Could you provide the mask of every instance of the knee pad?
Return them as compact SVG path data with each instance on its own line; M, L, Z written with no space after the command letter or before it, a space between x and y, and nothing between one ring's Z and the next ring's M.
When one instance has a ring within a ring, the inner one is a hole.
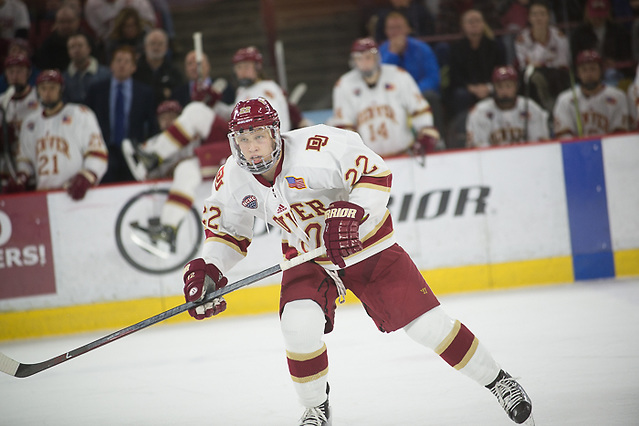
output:
M286 350L290 352L301 353L310 353L320 349L323 345L322 339L324 334L325 318L324 314L318 304L310 299L292 301L286 304L282 312L280 324L285 343Z
M453 329L455 322L439 305L419 317L404 327L405 332L415 341L431 349L435 350L440 344L450 333Z

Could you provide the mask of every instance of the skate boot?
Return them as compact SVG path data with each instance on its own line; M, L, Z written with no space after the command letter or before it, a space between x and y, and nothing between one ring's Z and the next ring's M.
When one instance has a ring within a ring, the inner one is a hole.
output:
M506 372L501 370L495 381L486 387L497 397L500 404L504 409L512 421L518 424L525 424L531 426L535 425L532 416L532 404L530 399L521 385Z
M330 408L329 404L328 395L330 389L327 383L327 399L321 404L315 407L307 408L300 419L299 426L332 426L332 420L330 414Z
M129 224L134 231L132 235L132 240L141 247L151 253L163 258L167 258L169 252L176 253L176 229L169 225L162 225L159 218L155 217L148 220L148 228L145 228L136 221Z

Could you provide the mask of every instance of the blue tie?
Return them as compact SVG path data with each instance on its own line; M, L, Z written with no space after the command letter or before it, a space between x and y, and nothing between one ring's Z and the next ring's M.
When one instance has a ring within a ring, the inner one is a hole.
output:
M120 145L122 140L125 138L125 111L124 88L122 83L118 83L116 90L115 112L112 141L116 145Z

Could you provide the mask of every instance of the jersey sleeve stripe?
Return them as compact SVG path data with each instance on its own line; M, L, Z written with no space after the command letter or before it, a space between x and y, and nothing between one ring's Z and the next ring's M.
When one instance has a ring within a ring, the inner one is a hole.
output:
M93 157L107 161L108 159L108 155L106 152L102 151L90 151L86 153L85 157Z
M367 188L386 192L390 192L391 188L392 178L392 174L389 173L384 176L362 176L354 186L353 188Z
M180 147L184 147L184 146L188 145L192 138L188 134L178 123L175 123L169 127L164 133L169 137L170 140Z
M386 240L392 236L393 232L392 219L388 210L387 210L383 218L374 229L365 236L362 239L363 248L365 249Z
M249 244L250 246L251 240L245 238L239 239L235 238L228 234L214 233L209 230L205 230L206 239L205 243L214 242L212 241L218 242L224 244L228 246L240 254L246 257Z
M412 115L411 113L411 118L414 118L420 115L427 114L431 114L432 112L432 110L430 106L429 106L417 111L415 111Z

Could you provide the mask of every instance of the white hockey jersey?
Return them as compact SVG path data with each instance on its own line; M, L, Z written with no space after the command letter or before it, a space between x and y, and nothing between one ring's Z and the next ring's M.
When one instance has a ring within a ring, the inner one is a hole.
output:
M272 185L259 175L253 175L241 168L232 158L219 170L213 183L212 194L205 202L203 217L206 236L203 255L207 262L215 264L224 273L245 256L253 235L254 216L283 231L282 251L288 258L323 245L324 212L333 201L345 200L357 204L365 210L365 219L359 229L359 235L365 249L344 259L348 267L394 244L394 235L390 214L386 207L390 195L391 173L382 158L366 147L357 133L324 125L316 125L282 133L283 147L282 157L277 167L274 181ZM315 260L328 269L339 269L324 256Z
M94 113L87 106L72 104L67 104L56 114L48 117L43 114L32 114L23 123L17 160L17 170L31 176L35 174L37 190L61 189L69 179L82 170L88 170L94 173L99 181L106 172L108 163L108 154L99 125Z
M617 88L604 85L603 89L593 96L586 97L580 87L575 88L581 120L583 135L600 135L626 131L630 129L630 118L626 94ZM554 111L554 122L555 136L559 138L564 137L578 137L577 114L575 108L573 91L569 88L558 96Z
M515 107L508 110L498 108L493 98L487 98L477 103L468 115L466 126L467 134L467 148L509 145L519 143L531 142L549 139L548 118L548 113L532 100L528 100L528 109L526 113L526 98L518 95ZM528 135L526 135L526 117L528 117L527 130Z
M6 120L12 127L16 139L18 139L21 125L25 118L39 109L39 103L36 91L32 86L27 93L19 98L15 96L8 102L6 114Z
M416 131L433 126L433 119L430 105L423 97L415 81L408 72L394 65L382 64L379 80L373 87L369 87L358 70L354 69L343 75L336 83L333 90L333 116L330 120L331 125L357 131L368 146L379 155L386 156L398 154L406 151L414 142L413 128Z
M271 80L259 80L248 87L239 87L236 92L236 96L235 103L244 100L260 97L266 98L277 112L280 120L280 129L282 133L291 130L291 123L287 98L280 86L275 82ZM213 108L216 113L228 120L235 105L227 105L221 102L217 102Z
M631 122L630 127L631 130L639 130L639 72L638 72L632 84L630 84L627 90L628 105ZM639 65L637 69L639 70Z

